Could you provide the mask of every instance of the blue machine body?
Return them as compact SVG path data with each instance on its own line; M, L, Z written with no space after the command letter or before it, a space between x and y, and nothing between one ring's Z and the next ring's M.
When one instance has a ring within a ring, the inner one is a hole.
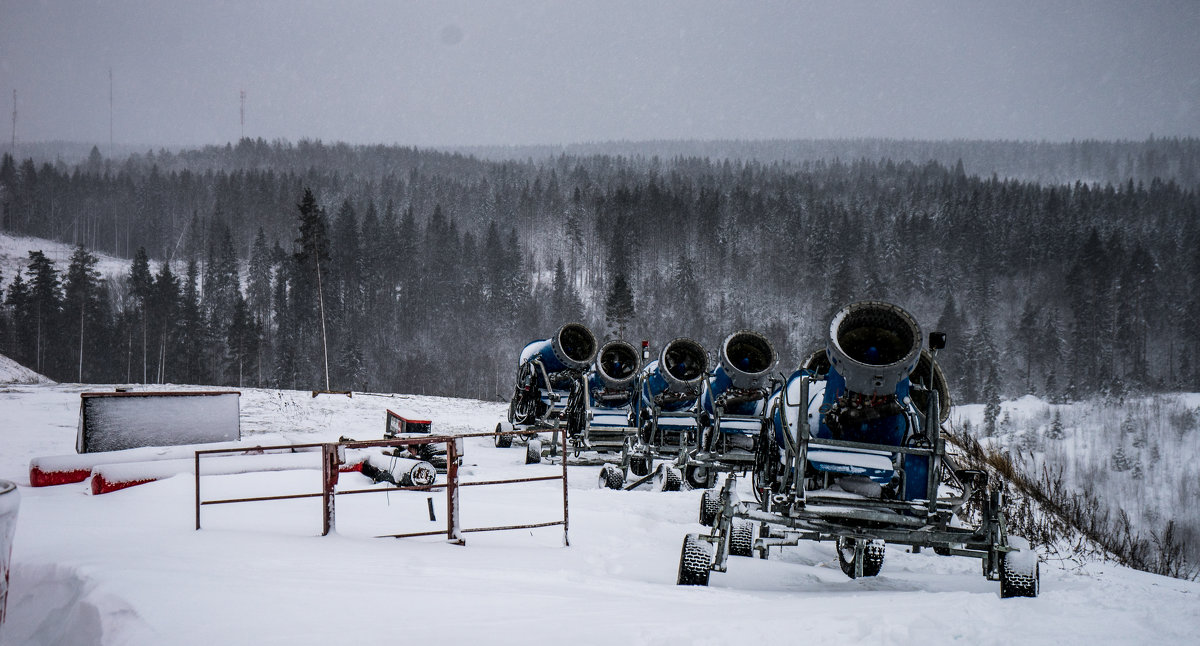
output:
M889 484L895 473L894 463L900 454L888 454L863 449L823 447L810 449L808 464L815 470L832 474L866 476L879 485ZM850 441L901 447L909 430L909 419L916 419L909 395L911 384L907 377L897 383L895 394L905 411L899 414L886 416L848 428L843 426L840 439ZM833 434L826 421L826 413L837 400L847 394L844 378L832 367L827 374L814 380L810 385L810 401L801 403L800 410L809 417L814 438L833 439ZM904 454L900 459L905 475L904 500L927 499L928 457ZM781 407L775 410L772 419L777 445L783 448L788 425ZM789 393L798 392L798 382L807 372L798 369L788 379L784 387L789 389Z
M655 399L670 389L667 379L663 376L660 367L660 361L656 359L647 364L643 370L643 374L640 401L641 406L648 409L652 406ZM671 412L677 412L687 410L695 404L696 398L692 397L683 397L681 398L669 398L661 402L659 408L664 411Z

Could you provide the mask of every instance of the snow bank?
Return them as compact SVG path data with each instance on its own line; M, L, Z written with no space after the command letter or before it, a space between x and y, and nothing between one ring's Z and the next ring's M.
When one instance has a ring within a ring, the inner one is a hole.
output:
M0 355L0 385L29 384L52 384L54 382L48 378L19 364L15 361L3 355Z
M35 487L67 484L86 480L96 466L107 464L156 461L192 458L196 450L208 450L288 445L294 443L281 435L257 436L253 442L224 442L161 447L142 447L115 451L40 457L30 460L29 470L30 484Z

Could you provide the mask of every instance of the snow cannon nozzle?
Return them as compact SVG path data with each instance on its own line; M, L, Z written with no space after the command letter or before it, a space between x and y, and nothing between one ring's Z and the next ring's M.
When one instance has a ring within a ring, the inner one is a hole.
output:
M776 361L776 356L773 346L765 336L750 330L740 330L727 337L722 344L720 354L720 365L734 387L745 390L765 388Z
M552 339L552 348L555 355L566 367L577 370L584 370L589 366L596 353L597 345L595 336L585 325L578 323L567 323L560 328Z
M835 314L831 323L827 351L832 368L844 378L848 391L869 396L882 396L896 393L896 386L912 372L921 356L922 334L919 324L909 313L894 304L876 301L864 301L845 306Z
M689 338L681 337L673 340L664 347L661 353L658 368L671 391L678 392L685 391L697 385L702 380L706 378L708 373L708 358L703 346Z
M569 370L579 372L585 371L591 364L596 352L597 344L595 336L585 325L578 323L566 323L551 338L528 343L521 351L518 365L523 366L535 359L539 360L547 372L555 373Z
M597 355L596 368L599 377L606 387L615 390L628 387L636 377L641 365L640 355L634 346L622 340L613 340L603 345Z

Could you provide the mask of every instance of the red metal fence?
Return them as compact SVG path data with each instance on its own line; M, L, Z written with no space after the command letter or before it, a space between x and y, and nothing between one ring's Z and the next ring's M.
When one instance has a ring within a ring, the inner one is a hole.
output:
M201 507L213 505L322 497L323 537L336 529L335 499L337 495L345 495L399 491L426 491L446 490L447 526L445 530L383 535L383 537L402 538L445 534L448 542L465 545L465 533L562 526L564 546L569 546L568 527L567 461L563 460L561 475L466 482L459 482L458 469L463 450L462 439L476 437L493 437L495 433L475 433L455 436L429 436L380 440L306 444L271 447L249 447L242 449L221 449L196 451L194 464L195 482L195 529L201 529ZM255 452L272 449L302 449L321 448L322 492L211 500L203 500L201 496L201 456ZM447 469L445 482L428 485L345 490L337 490L339 466L344 463L344 449L354 449L388 447L392 448L427 444L442 444L446 445ZM561 480L563 499L562 519L540 523L470 528L463 528L460 523L458 491L461 487L517 484ZM561 436L563 457L567 454L566 433ZM505 435L518 435L522 432L509 432Z

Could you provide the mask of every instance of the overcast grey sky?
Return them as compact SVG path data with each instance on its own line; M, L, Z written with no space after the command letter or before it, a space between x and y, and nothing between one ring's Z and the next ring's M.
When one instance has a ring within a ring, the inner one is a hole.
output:
M1118 2L1110 0L855 2L542 1L450 2L220 2L209 0L122 2L0 0L0 85L5 144L11 135L12 90L17 90L17 142L60 140L106 143L109 137L109 68L113 70L115 142L160 145L223 143L239 137L239 91L246 90L245 135L253 137L418 145L555 144L621 139L800 138L847 137L1037 139L1142 139L1148 136L1200 136L1200 0Z

